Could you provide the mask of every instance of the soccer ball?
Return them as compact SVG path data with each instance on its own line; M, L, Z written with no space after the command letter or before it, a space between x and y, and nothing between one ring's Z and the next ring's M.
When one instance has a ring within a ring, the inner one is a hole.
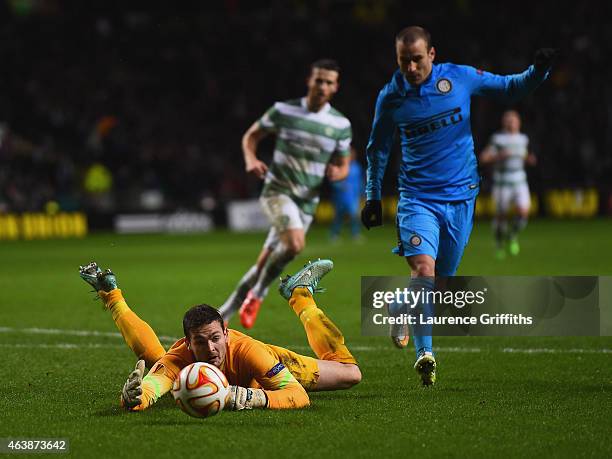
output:
M201 418L216 415L224 408L226 399L229 394L229 385L226 377L218 368L213 365L202 362L195 362L182 369L178 376L174 382L172 390L172 394L178 406L186 413L192 416Z

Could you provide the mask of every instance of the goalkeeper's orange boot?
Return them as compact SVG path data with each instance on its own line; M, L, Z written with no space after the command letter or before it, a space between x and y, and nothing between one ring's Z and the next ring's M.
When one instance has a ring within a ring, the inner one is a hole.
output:
M257 317L258 312L261 306L263 299L256 297L253 293L250 289L239 310L239 316L241 324L244 328L249 329L253 327Z

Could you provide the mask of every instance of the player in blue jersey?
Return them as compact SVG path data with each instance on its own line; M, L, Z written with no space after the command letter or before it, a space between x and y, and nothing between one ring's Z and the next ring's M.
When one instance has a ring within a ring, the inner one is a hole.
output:
M398 180L399 198L397 213L398 245L394 252L406 258L411 270L410 288L426 293L434 289L434 276L447 277L455 274L471 232L475 200L479 190L479 176L470 123L470 102L472 96L486 96L509 102L519 99L533 90L547 78L557 51L549 48L536 50L535 63L521 74L501 76L467 66L448 63L434 64L435 52L429 33L421 27L411 26L400 31L395 42L399 68L378 95L372 129L367 147L367 166L366 203L362 211L362 222L368 229L382 224L381 185L396 129L400 137L402 156ZM435 383L436 364L432 348L431 327L415 325L412 330L417 357L415 368L425 386ZM391 330L394 343L399 347L407 345L407 330ZM433 316L433 304L421 301L411 313L420 312L425 316ZM391 305L392 313L397 313L397 305Z
M351 152L348 175L345 179L329 183L331 186L331 198L334 208L335 214L330 231L330 237L332 241L336 241L340 235L344 221L349 219L351 236L354 241L360 241L360 228L359 217L360 203L364 188L364 182L363 171L360 163L356 160L355 149L351 146Z

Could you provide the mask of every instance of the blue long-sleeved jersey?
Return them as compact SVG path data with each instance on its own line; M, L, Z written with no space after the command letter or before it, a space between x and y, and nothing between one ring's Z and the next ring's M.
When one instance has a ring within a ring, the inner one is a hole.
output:
M410 84L399 70L395 72L391 80L380 92L377 100L373 124L367 148L367 172L366 199L380 199L382 181L393 142L395 128L399 131L402 155L398 182L400 192L405 195L439 201L455 201L469 199L478 194L479 178L470 122L470 102L473 95L492 96L509 102L520 99L534 89L547 78L548 73L538 73L532 65L521 74L502 76L479 70L469 66L445 63L433 65L431 74L421 85L415 86Z

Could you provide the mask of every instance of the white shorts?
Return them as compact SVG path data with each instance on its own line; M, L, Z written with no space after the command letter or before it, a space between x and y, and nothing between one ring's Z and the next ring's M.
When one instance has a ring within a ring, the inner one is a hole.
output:
M492 194L495 204L497 214L506 214L510 209L513 203L518 209L529 209L531 205L529 188L527 182L520 182L515 184L493 185Z
M264 243L264 248L274 248L280 240L280 234L291 229L302 229L306 234L312 222L314 216L304 213L289 196L281 194L270 196L260 197L260 203L264 212L270 221L271 228Z

